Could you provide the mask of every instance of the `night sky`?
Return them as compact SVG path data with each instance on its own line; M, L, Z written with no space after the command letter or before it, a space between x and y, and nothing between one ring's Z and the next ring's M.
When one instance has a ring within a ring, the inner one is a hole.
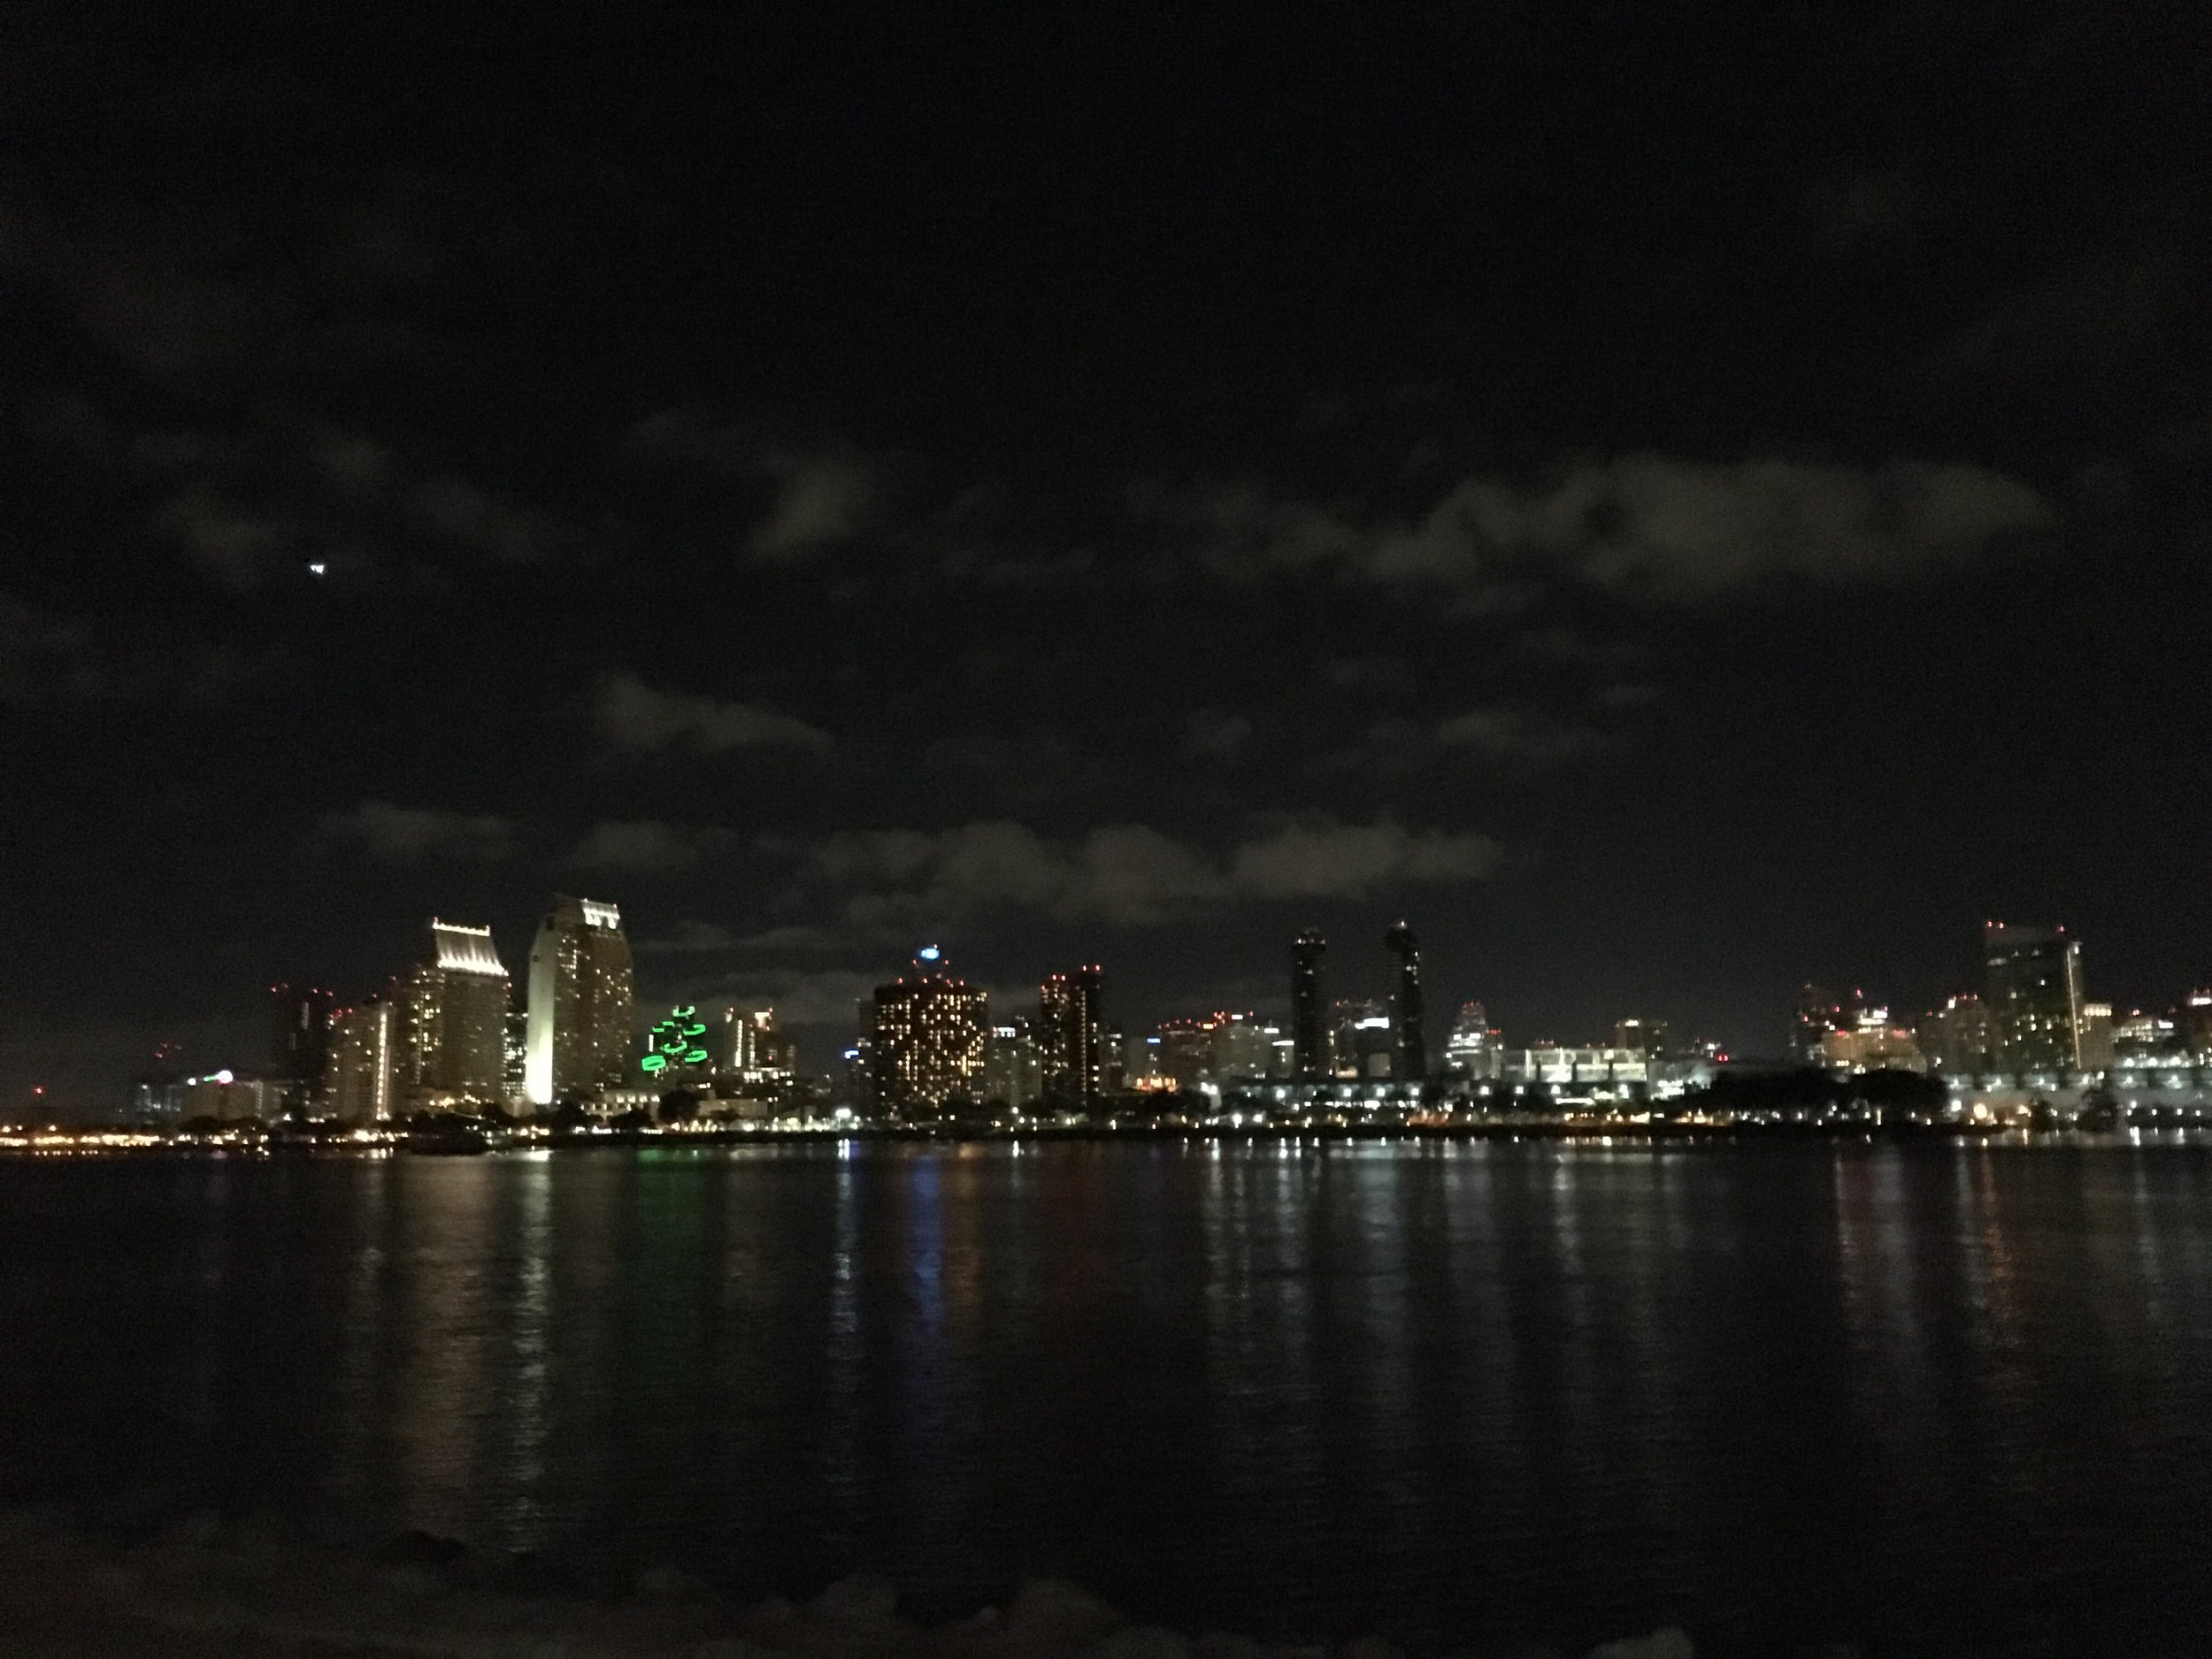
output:
M1344 6L553 8L12 6L0 27L0 1118L45 1081L64 1106L107 1107L165 1038L195 1067L258 1063L272 979L368 993L422 951L427 917L490 922L516 974L552 890L618 901L639 954L641 998L775 1002L825 1068L860 995L927 938L995 993L1097 959L1116 1019L1286 1003L1289 938L1326 930L1333 995L1381 993L1390 921L1422 934L1437 1025L1477 996L1515 1041L1596 1039L1622 1014L1775 1053L1800 979L1859 986L1908 1016L1976 979L1980 920L2063 921L2082 938L2091 995L2162 1005L2212 974L2207 772L2212 32L2189 5L1511 8L1446 4Z

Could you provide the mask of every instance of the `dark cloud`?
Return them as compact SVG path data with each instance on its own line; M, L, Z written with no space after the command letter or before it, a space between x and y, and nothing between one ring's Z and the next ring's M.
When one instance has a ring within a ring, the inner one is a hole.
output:
M618 749L648 751L679 749L704 754L757 749L788 749L820 752L833 747L831 734L795 717L746 703L656 689L634 674L615 674L601 684L595 711L597 728L607 742Z
M442 810L403 807L388 802L368 801L348 811L326 814L318 822L317 833L327 844L357 851L376 860L403 864L429 859L496 861L510 857L515 849L515 829L509 818L491 814L472 815Z
M1566 468L1547 486L1531 488L1494 479L1466 479L1415 519L1381 522L1244 484L1140 495L1139 511L1188 532L1186 551L1200 571L1238 581L1297 573L1452 591L1474 609L1518 610L1530 601L1532 583L1564 583L1669 604L1712 601L1784 577L1826 585L1904 579L1954 569L2054 528L2055 515L2037 490L1981 466L1898 462L1874 468L1777 461L1714 464L1642 454Z
M1011 821L977 821L939 832L880 831L837 834L811 848L795 849L829 888L843 895L848 921L883 928L942 924L992 909L1033 910L1067 921L1090 920L1115 926L1156 926L1196 905L1213 906L1243 901L1360 897L1398 887L1484 880L1494 870L1500 849L1490 838L1471 833L1413 832L1384 817L1369 825L1345 824L1317 816L1280 824L1218 853L1139 823L1102 826L1076 837L1055 838Z
M580 871L615 872L649 877L686 872L699 863L704 849L717 840L712 834L687 831L654 818L604 822L594 826L564 859L567 866Z

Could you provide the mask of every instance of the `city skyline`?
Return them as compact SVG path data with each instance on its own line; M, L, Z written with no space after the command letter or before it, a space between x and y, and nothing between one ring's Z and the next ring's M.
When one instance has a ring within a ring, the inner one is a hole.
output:
M2091 944L2091 995L2144 1006L2212 972L2212 899L2196 876L2212 823L2191 735L2207 726L2208 314L2199 19L2134 7L2002 16L1913 0L1884 18L1803 6L1704 26L1414 4L1313 17L1035 12L972 28L896 15L544 13L480 23L374 1L285 31L34 10L0 53L9 565L0 579L0 1097L110 1098L157 1045L245 1052L265 1021L233 988L287 979L365 991L417 954L422 917L492 926L512 975L549 891L621 892L646 1002L834 1015L926 937L992 987L1102 961L1132 1018L1271 999L1285 940L1318 926L1342 994L1389 1002L1368 941L1409 918L1432 1015L1480 999L1509 1029L1599 1036L1626 1014L1763 1050L1807 975L1918 1009L1955 990L1957 944L1990 916L2062 918Z
M268 1063L207 1066L168 1047L133 1087L131 1107L38 1101L68 1118L152 1117L172 1121L201 1085L220 1083L221 1116L319 1118L342 1123L398 1121L422 1112L657 1114L670 1100L749 1098L815 1118L835 1103L897 1118L986 1102L1090 1115L1125 1110L1131 1094L1249 1085L1373 1083L1436 1098L1502 1078L1632 1079L1636 1087L1701 1087L1726 1071L1754 1078L1794 1064L1847 1077L1887 1071L2076 1090L2105 1075L2125 1087L2199 1088L2198 1068L2212 1057L2212 990L2194 986L2147 1013L2088 997L2080 941L2063 926L1983 922L1980 979L1917 1014L1896 1014L1857 987L1842 995L1809 981L1798 987L1794 1013L1773 1049L1744 1051L1642 1012L1617 1014L1607 1035L1500 1030L1481 1002L1464 1002L1439 1042L1428 1037L1417 933L1401 918L1379 940L1391 967L1386 997L1332 995L1325 935L1310 927L1292 941L1280 1001L1115 1019L1100 964L1045 973L1033 992L970 985L938 942L916 946L904 970L856 1002L848 1030L822 1021L827 1051L802 1064L793 1023L773 1007L678 1005L659 1022L636 995L618 905L560 894L542 916L525 988L511 984L489 927L430 919L430 952L359 1004L344 1004L326 987L270 985Z

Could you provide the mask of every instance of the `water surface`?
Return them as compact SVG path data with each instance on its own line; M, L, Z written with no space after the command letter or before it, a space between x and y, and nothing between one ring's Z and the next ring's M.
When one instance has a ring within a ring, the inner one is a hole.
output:
M234 1508L411 1526L615 1570L672 1561L746 1592L804 1593L855 1566L887 1571L925 1607L951 1611L1038 1571L1071 1575L1150 1620L1289 1636L1380 1630L1426 1650L1512 1637L1570 1643L1683 1619L1718 1647L1846 1636L1880 1654L2204 1652L2212 1524L2212 1151L2198 1147L1144 1142L944 1147L891 1144L429 1158L0 1164L0 1497L82 1495L155 1482Z

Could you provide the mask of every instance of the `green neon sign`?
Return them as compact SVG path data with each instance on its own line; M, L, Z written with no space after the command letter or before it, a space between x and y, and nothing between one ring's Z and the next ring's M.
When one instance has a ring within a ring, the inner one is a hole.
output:
M706 1025L697 1019L697 1008L694 1005L673 1008L669 1017L654 1025L649 1034L649 1050L640 1064L647 1076L656 1076L674 1065L695 1066L707 1064L710 1056L699 1040L706 1033Z

